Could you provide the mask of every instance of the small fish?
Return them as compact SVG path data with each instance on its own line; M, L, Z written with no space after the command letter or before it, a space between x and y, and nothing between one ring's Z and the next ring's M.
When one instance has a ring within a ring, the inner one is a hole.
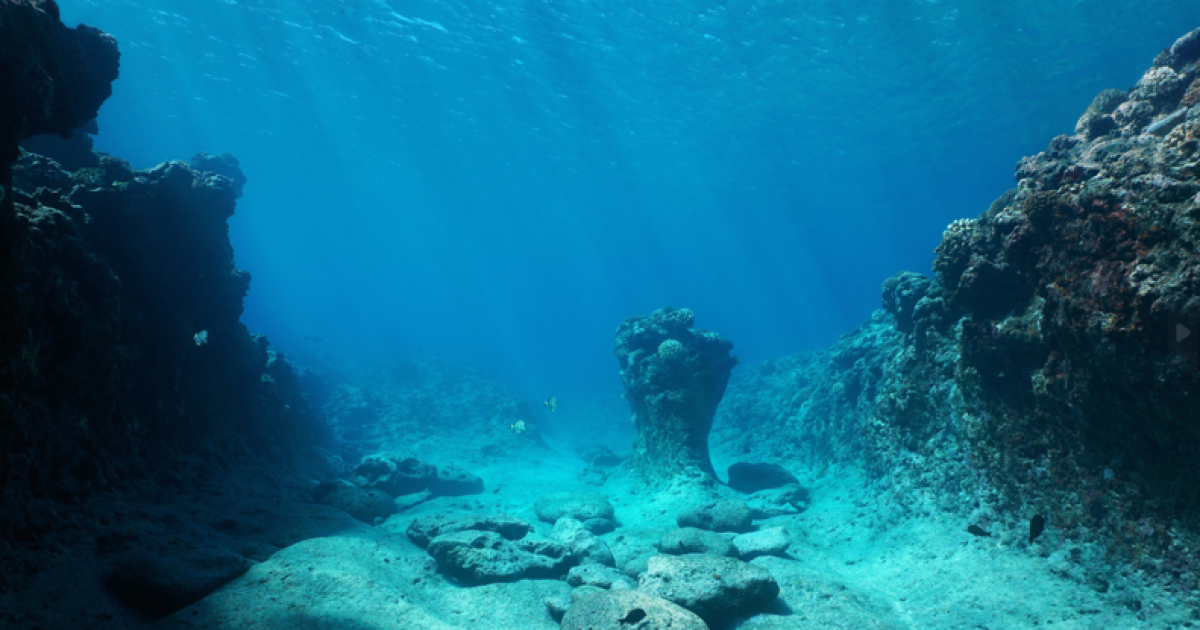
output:
M1030 531L1029 540L1030 544L1045 530L1046 520L1043 515L1039 514L1032 517L1030 521Z
M197 346L202 346L208 344L208 333L206 330L202 330L194 335L194 341Z
M509 425L509 429L515 433L519 434L526 431L526 425L523 420L518 420L518 421Z
M548 408L552 412L557 410L558 406L558 400L554 397L550 397L543 403L544 407Z
M968 532L978 537L991 537L991 534L986 531L980 527L976 525L971 525L967 528L967 532Z
M303 335L303 340L308 342L319 343L323 341L319 336L311 335Z

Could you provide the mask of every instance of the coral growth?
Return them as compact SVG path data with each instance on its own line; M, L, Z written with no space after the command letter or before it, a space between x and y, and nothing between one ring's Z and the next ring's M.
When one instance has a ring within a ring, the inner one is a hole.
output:
M615 353L621 368L621 377L639 432L638 444L628 465L649 480L661 481L682 473L715 476L708 452L708 436L716 409L722 398L730 373L737 360L730 352L732 344L715 333L693 329L694 315L689 309L663 308L647 316L628 317L617 330Z

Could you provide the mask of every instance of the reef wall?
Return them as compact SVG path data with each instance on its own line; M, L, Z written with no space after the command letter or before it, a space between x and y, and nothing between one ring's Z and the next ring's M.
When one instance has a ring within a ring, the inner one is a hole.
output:
M1132 567L1189 590L1196 586L1200 537L1200 310L1200 33L1197 29L1163 52L1133 89L1102 92L1080 119L1075 135L1055 138L1044 152L1019 161L1016 186L977 218L953 222L937 250L934 279L906 272L889 279L883 286L883 311L826 352L770 362L731 386L720 434L750 450L760 438L781 456L819 462L864 460L885 500L877 517L885 521L937 508L960 512L967 522L989 529L1007 544L1027 545L1028 518L1043 513L1051 524L1039 553L1064 548L1072 576L1105 590L1119 567Z
M36 549L43 535L64 528L63 506L114 488L169 492L195 486L203 476L239 460L283 454L291 443L311 443L321 437L322 423L308 411L289 364L238 322L251 277L234 267L226 220L233 214L242 178L233 159L198 156L192 165L170 161L149 170L135 170L112 156L92 157L95 165L66 172L53 160L20 151L17 144L33 134L51 132L65 136L94 117L116 77L118 53L113 38L91 27L64 28L53 1L0 0L0 82L6 95L0 104L0 167L6 189L0 229L0 542L0 556L24 544ZM5 570L0 592L9 592L25 573Z

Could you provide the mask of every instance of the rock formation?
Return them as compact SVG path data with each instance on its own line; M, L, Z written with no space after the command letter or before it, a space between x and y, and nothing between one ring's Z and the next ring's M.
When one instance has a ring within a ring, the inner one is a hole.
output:
M639 434L637 446L627 465L650 480L664 480L683 473L716 476L709 457L708 438L714 415L724 393L731 371L738 361L731 353L732 344L715 333L692 328L695 316L689 309L663 308L647 316L633 316L626 319L617 330L615 353L621 368L621 377Z
M823 353L772 362L744 376L764 392L778 391L771 401L736 386L725 411L737 429L725 437L746 451L767 443L814 462L865 460L881 495L917 513L936 505L979 521L1010 524L1000 536L1024 546L1030 517L1045 514L1054 541L1070 540L1083 578L1103 590L1119 564L1151 568L1167 580L1198 574L1200 533L1200 486L1187 480L1200 479L1200 405L1200 228L1200 29L1176 41L1131 90L1101 92L1078 122L1075 135L1056 137L1045 151L1019 161L1016 186L977 218L952 222L937 249L934 279L906 271L884 282L883 312Z

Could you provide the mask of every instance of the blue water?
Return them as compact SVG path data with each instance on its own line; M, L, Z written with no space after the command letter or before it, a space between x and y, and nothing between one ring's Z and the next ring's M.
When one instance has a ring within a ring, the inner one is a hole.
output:
M230 227L238 265L254 274L244 319L250 329L268 333L276 348L363 363L432 355L476 366L530 395L588 395L620 391L611 339L622 318L666 305L692 307L701 326L721 332L748 363L827 344L876 309L881 281L903 268L926 272L945 224L978 213L1011 184L1014 162L1073 129L1076 118L1100 89L1132 86L1157 52L1200 23L1200 3L1193 1L744 1L144 0L61 0L64 22L93 24L117 36L123 53L121 76L99 118L98 147L143 167L203 151L235 153L250 180Z

